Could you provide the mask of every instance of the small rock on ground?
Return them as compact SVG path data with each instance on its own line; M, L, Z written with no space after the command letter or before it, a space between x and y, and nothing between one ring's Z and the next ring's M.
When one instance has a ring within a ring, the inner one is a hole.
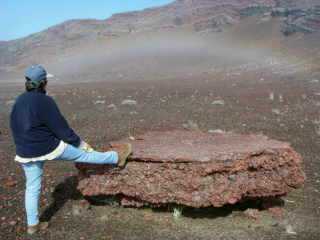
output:
M82 200L72 206L72 215L75 216L80 216L84 214L84 213L90 209L90 204L89 202L85 200Z
M105 100L98 100L94 102L95 105L100 104L105 104Z
M137 103L137 101L128 99L124 99L126 100L123 100L121 104L124 105L136 105Z
M106 107L109 109L117 109L116 105L114 104L110 104Z
M225 105L225 101L223 100L216 100L211 103L213 105Z
M257 220L261 217L260 216L259 210L255 209L249 209L251 208L247 209L248 210L244 211L244 215L250 219Z
M12 106L15 102L15 100L8 100L10 101L6 101L6 105L8 106Z
M191 120L187 120L189 121L185 124L183 124L183 127L186 129L191 130L195 130L193 131L199 130L199 127L197 123Z
M277 114L275 115L280 115L281 113L279 109L272 109L272 113Z
M293 229L292 225L286 225L286 233L290 235L296 235L297 234Z
M225 131L220 129L214 129L216 130L211 129L207 131L209 132L207 133L216 134L221 134L225 133Z

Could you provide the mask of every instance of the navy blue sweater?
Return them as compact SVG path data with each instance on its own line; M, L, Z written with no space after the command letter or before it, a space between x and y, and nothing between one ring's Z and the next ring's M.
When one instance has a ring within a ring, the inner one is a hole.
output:
M59 110L54 100L43 92L36 91L26 92L18 97L13 107L10 118L10 125L16 147L16 154L21 157L26 158L32 158L45 155L53 151L59 144L60 140L77 147L80 145L80 138L69 126L67 122Z

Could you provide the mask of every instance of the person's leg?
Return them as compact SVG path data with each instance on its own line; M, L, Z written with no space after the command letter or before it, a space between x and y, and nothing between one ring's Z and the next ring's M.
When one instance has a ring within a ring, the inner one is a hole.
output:
M73 161L79 163L103 164L117 164L118 162L118 156L117 152L113 151L105 152L96 152L98 151L87 152L83 150L77 148L73 146L68 144L66 148L62 154L54 160Z
M25 203L26 212L27 216L27 222L28 226L34 226L38 224L39 222L39 202L41 191L41 183L43 172L43 168L44 162L34 162L26 163L22 164L22 167L25 173L26 179Z

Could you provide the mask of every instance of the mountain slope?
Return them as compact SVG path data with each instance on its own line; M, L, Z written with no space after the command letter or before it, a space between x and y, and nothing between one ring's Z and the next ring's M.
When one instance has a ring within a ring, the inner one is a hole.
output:
M51 27L44 31L30 35L24 38L6 42L0 42L0 71L8 68L5 67L23 67L28 64L35 62L42 62L49 58L62 54L77 46L84 46L89 43L93 43L96 41L104 41L130 34L139 34L145 32L164 31L173 31L177 29L186 29L198 32L206 32L211 31L218 32L223 31L225 27L239 23L243 17L255 15L271 15L277 17L283 17L283 33L290 34L297 31L310 32L320 30L320 16L316 10L314 14L310 14L311 9L317 4L317 0L292 1L287 0L178 0L163 7L152 8L141 11L117 14L106 20L71 20L55 26ZM300 11L293 10L298 8Z

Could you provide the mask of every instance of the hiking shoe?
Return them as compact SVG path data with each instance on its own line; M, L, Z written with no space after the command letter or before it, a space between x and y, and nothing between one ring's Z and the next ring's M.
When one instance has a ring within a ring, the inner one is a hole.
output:
M118 161L117 166L122 167L124 167L128 158L132 152L132 145L129 143L125 143L127 144L121 144L118 149L119 150L116 150L118 154Z
M27 233L30 235L32 235L40 231L47 229L49 225L48 222L40 222L40 223L36 225L30 226L27 227Z

